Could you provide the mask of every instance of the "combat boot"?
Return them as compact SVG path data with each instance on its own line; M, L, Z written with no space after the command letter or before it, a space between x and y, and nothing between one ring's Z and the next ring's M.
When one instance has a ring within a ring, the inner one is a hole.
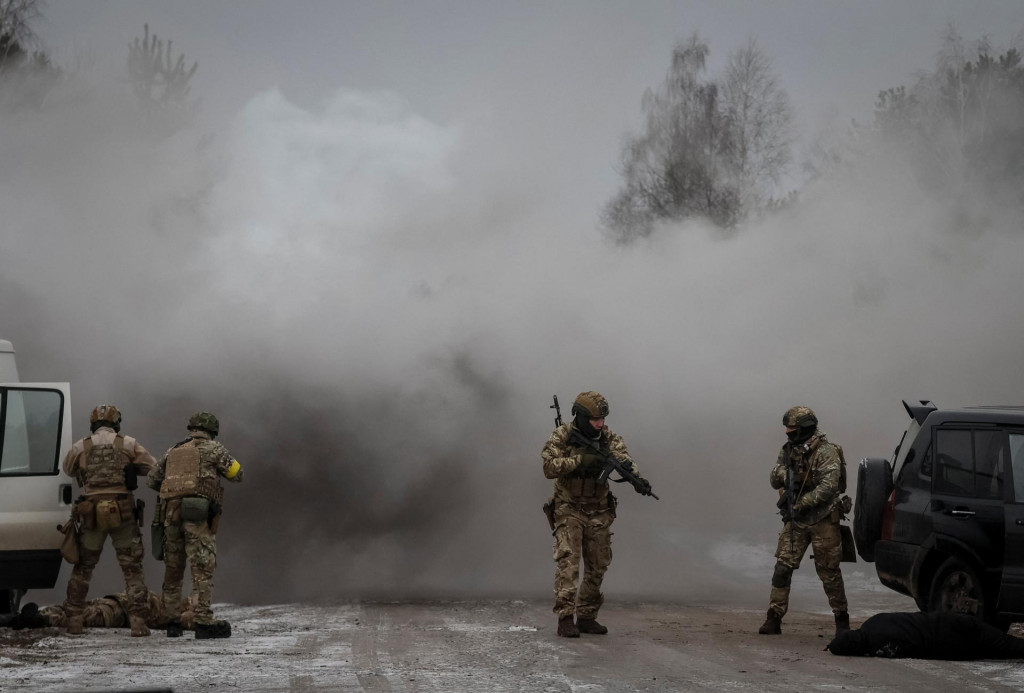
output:
M835 635L838 636L841 632L850 630L849 614L845 611L835 613Z
M66 630L67 635L81 635L84 631L83 616L73 616L68 619Z
M582 618L577 621L576 626L580 633L603 635L607 633L609 629L590 617L586 619Z
M557 634L562 637L577 638L580 636L580 632L574 622L573 616L570 615L560 618L558 622Z
M221 619L210 624L195 624L195 639L229 638L231 635L231 628L229 623Z
M769 609L767 613L767 617L765 622L760 628L758 632L763 635L770 634L781 634L781 623L782 617L774 609Z
M175 621L172 621L167 624L166 629L166 637L181 637L183 633L182 628L179 622Z
M150 635L150 631L143 617L136 615L129 615L129 620L131 628L131 637L145 637Z

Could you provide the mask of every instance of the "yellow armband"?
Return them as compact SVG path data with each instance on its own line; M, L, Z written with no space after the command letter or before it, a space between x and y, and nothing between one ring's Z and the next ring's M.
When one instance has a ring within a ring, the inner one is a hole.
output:
M228 467L224 474L225 478L229 479L233 479L240 472L241 468L240 463L236 460L232 460L231 464Z

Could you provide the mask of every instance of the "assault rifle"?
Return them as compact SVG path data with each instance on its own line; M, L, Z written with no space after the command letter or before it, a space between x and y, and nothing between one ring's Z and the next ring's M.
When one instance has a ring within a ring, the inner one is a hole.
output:
M783 523L788 523L794 519L794 505L801 490L803 485L803 480L794 473L790 450L792 445L786 444L784 452L784 457L786 465L786 480L784 488L780 490L780 496L777 504Z
M597 479L598 483L606 483L609 479L609 475L614 471L619 474L619 478L609 480L617 483L630 482L638 494L651 496L657 500L661 499L652 491L650 482L638 476L625 464L608 451L603 450L597 440L589 439L573 427L568 443L586 448L588 452L597 455L603 459L605 465Z

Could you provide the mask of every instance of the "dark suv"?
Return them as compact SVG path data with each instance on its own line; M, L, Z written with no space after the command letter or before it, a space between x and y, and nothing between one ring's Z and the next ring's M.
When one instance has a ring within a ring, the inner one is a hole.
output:
M914 598L921 611L944 609L972 613L1004 629L1013 621L1024 621L1024 407L973 407L944 410L925 400L915 404L903 402L911 420L891 459L865 458L859 465L854 531L858 552L863 559L874 564L883 585Z

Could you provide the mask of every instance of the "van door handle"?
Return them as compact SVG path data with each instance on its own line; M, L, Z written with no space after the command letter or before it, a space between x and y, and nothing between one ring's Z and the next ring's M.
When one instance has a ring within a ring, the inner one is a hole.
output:
M956 517L961 517L965 518L970 517L974 517L977 513L968 509L959 508L955 508L946 512L949 514Z
M1016 519L1015 522L1016 525L1020 526L1024 526L1024 519Z
M66 505L70 505L72 501L73 493L71 484L61 484L59 488L60 498L61 502Z

